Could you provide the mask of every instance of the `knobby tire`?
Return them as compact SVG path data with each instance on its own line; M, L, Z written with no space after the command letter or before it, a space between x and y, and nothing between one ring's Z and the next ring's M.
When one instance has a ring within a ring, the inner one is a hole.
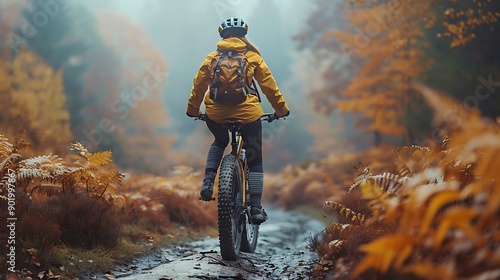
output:
M218 220L219 242L221 251L221 255L224 260L229 260L233 261L238 258L241 245L244 223L239 222L243 211L242 198L242 178L241 169L237 159L234 155L228 154L223 158L219 175L218 204Z

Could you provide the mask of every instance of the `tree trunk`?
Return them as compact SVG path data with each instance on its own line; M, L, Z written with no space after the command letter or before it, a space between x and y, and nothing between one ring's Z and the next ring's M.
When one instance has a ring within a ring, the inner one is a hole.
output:
M379 147L381 143L382 139L381 138L381 133L379 131L375 130L374 133L374 145L375 147Z

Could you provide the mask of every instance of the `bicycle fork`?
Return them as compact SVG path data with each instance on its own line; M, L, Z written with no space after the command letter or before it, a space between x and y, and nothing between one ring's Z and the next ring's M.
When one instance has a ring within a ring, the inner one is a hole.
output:
M242 172L242 203L242 210L238 217L238 227L241 231L241 225L246 219L250 220L251 216L247 204L247 193L246 193L248 185L248 173L246 156L246 152L243 148L243 142L241 134L238 129L234 128L230 128L231 134L231 146L232 150L231 152L236 158ZM234 205L235 209L241 205Z

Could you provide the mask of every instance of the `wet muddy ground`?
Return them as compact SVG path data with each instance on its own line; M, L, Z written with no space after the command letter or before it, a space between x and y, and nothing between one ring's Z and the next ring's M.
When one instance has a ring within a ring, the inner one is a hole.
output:
M238 261L223 261L219 253L218 238L209 238L179 245L174 247L158 249L156 253L135 261L131 264L113 269L106 276L100 275L108 279L120 279L124 280L141 279L167 280L172 279L307 279L310 272L316 261L316 254L308 248L308 242L311 236L324 229L325 224L320 221L316 220L297 212L289 212L277 209L266 209L269 215L269 220L260 226L260 230L257 249L255 253L241 253Z

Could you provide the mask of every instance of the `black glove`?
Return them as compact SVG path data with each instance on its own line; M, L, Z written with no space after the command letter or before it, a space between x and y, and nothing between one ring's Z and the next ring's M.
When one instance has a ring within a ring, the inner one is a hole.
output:
M275 113L274 111L274 118L277 119L286 117L290 115L290 111L289 110L286 114L281 116L277 115L276 111Z
M196 116L191 115L186 112L186 114L188 117L195 118L199 117L202 115Z

